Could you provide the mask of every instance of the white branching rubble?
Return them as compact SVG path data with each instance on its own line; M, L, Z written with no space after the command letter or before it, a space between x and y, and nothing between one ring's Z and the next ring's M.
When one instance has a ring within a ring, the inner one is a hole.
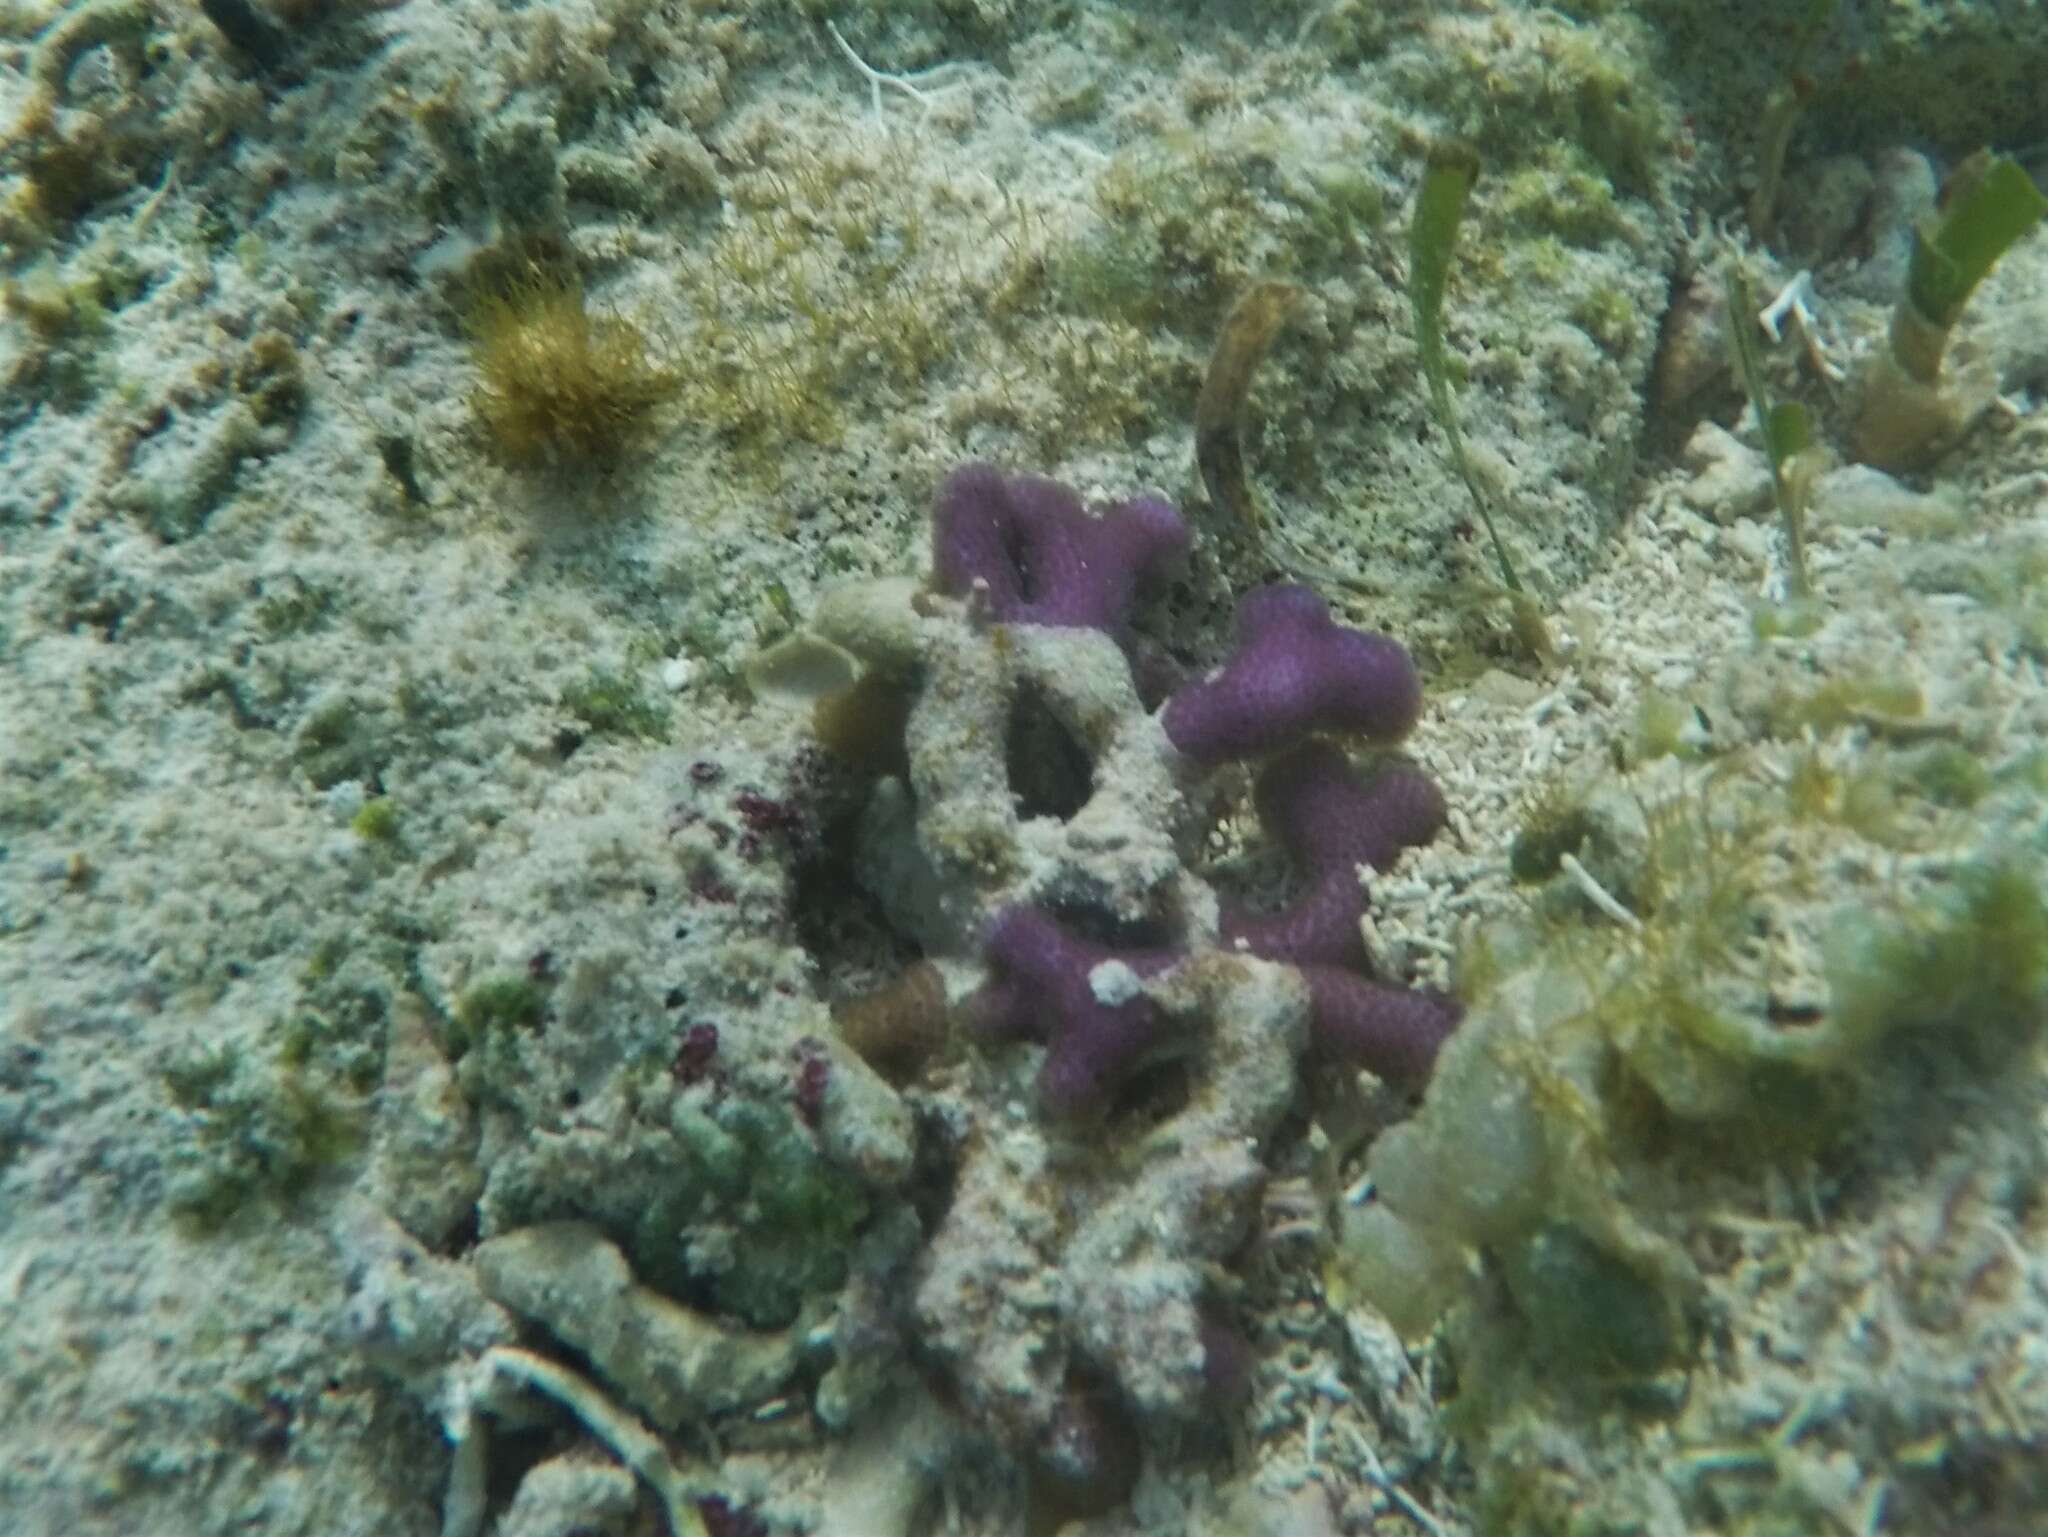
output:
M715 1485L701 1474L689 1478L679 1471L662 1441L612 1403L593 1384L560 1364L524 1348L496 1345L456 1373L444 1425L455 1449L441 1537L479 1537L486 1516L485 1479L489 1421L503 1417L516 1424L526 1422L532 1410L524 1395L537 1394L573 1415L587 1431L644 1481L659 1500L671 1537L707 1537L696 1502L713 1494Z
M522 1229L482 1243L472 1257L483 1293L586 1357L599 1375L665 1432L733 1408L763 1403L774 1395L797 1369L802 1339L800 1330L753 1335L636 1284L621 1252L589 1224L567 1222Z
M618 1251L583 1224L563 1224L491 1240L471 1265L433 1256L376 1209L358 1202L334 1230L352 1274L351 1342L417 1396L443 1428L453 1450L442 1537L478 1537L486 1521L485 1483L491 1421L533 1424L549 1403L571 1415L654 1492L667 1513L672 1537L703 1537L694 1501L717 1492L707 1475L681 1473L662 1439L580 1373L516 1341L518 1315L578 1349L630 1404L665 1429L773 1391L794 1367L796 1344L792 1338L757 1339L702 1318L633 1284ZM546 1495L546 1504L560 1505L574 1480L546 1475L565 1486ZM601 1480L583 1491L594 1500L607 1491Z

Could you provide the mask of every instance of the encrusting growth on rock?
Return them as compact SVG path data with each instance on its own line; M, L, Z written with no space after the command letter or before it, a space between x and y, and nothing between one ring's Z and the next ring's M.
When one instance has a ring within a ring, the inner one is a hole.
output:
M943 976L930 962L917 962L879 989L836 1007L833 1017L842 1038L859 1055L885 1077L903 1079L942 1045L948 1023L948 1004Z

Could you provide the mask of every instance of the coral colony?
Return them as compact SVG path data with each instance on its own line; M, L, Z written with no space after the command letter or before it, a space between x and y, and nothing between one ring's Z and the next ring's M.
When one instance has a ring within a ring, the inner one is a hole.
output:
M1269 585L1244 597L1233 654L1208 676L1170 686L1127 622L1135 599L1187 550L1191 532L1171 506L1143 497L1093 515L1061 484L972 464L953 472L936 498L932 584L872 580L826 595L796 646L834 659L816 713L825 742L849 713L900 723L900 751L849 756L874 767L857 831L859 875L895 930L925 954L900 984L861 1004L846 1040L899 1074L904 1041L929 1042L940 968L968 1034L995 1048L978 1058L984 1133L962 1139L953 1198L919 1259L912 1322L971 1418L1027 1455L1038 1477L1082 1505L1117 1499L1127 1484L1132 1440L1211 1418L1244 1353L1208 1276L1250 1233L1266 1174L1259 1149L1293 1104L1304 1050L1417 1087L1459 1016L1450 1000L1371 977L1359 927L1367 899L1359 877L1431 837L1445 817L1440 794L1418 768L1391 756L1362 773L1340 743L1392 744L1416 721L1421 687L1409 658L1393 641L1340 626L1307 588ZM1216 770L1255 764L1254 800L1264 831L1292 867L1289 899L1256 907L1227 898L1193 856L1213 830ZM1143 1143L1105 1162L1095 1154L1134 1104L1150 1104ZM1025 1063L999 1046L1039 1041L1035 1111L1004 1086ZM1177 1061L1180 1089L1158 1100L1161 1060Z
M1312 994L1312 1038L1319 1048L1404 1083L1419 1083L1456 1017L1441 999L1367 979L1358 924L1366 906L1358 868L1384 869L1404 848L1429 841L1444 819L1435 785L1403 763L1362 780L1326 734L1392 742L1407 733L1420 709L1420 683L1404 650L1390 639L1339 626L1318 596L1297 585L1271 585L1246 594L1238 609L1239 648L1215 675L1175 690L1158 715L1167 740L1195 773L1237 760L1268 759L1255 791L1261 822L1308 879L1305 892L1276 913L1223 912L1221 940L1228 948L1297 967ZM1156 498L1134 499L1092 518L1066 487L973 464L954 472L940 494L935 520L934 569L940 591L983 594L996 621L1091 628L1121 638L1128 607L1141 584L1186 550L1190 533L1177 512ZM986 935L986 955L994 976L975 1001L975 1018L986 1035L1051 1039L1039 1087L1048 1110L1071 1114L1100 1104L1104 1092L1159 1048L1166 1024L1134 984L1177 960L1173 950L1114 950L1076 937L1038 906L1016 906L998 913Z

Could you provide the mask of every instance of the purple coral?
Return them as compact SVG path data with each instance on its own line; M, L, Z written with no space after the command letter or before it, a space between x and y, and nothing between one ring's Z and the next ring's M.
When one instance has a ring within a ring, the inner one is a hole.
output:
M1101 1107L1109 1092L1167 1039L1165 1016L1132 982L1163 970L1178 957L1163 951L1114 951L1073 935L1035 907L1018 906L999 914L988 930L985 951L992 975L972 1001L971 1016L975 1027L990 1038L1044 1040L1049 1047L1038 1077L1041 1102L1055 1115L1081 1115Z
M1328 1058L1368 1069L1384 1080L1415 1089L1427 1081L1438 1051L1458 1023L1462 1012L1455 1001L1430 991L1381 983L1343 966L1307 965L1298 968L1311 994L1311 1038L1315 1048Z
M1362 779L1324 732L1397 740L1421 711L1420 681L1406 651L1391 639L1338 625L1321 599L1301 585L1255 589L1239 603L1237 650L1214 674L1176 690L1159 713L1160 727L1195 772L1234 760L1269 757L1255 789L1262 823L1301 873L1301 889L1287 905L1265 914L1226 906L1220 936L1229 947L1299 969L1312 995L1312 1040L1324 1052L1403 1082L1420 1082L1458 1015L1448 1000L1370 980L1359 925L1367 903L1359 872L1386 868L1403 849L1429 841L1445 819L1442 795L1419 768L1397 760ZM1189 541L1186 523L1164 502L1141 498L1094 517L1059 483L970 463L953 473L940 491L934 521L935 584L949 594L981 588L994 618L1007 622L1101 629L1123 641L1126 610L1142 582L1180 555ZM999 912L984 936L990 975L971 1011L984 1035L1046 1042L1039 1083L1042 1104L1055 1115L1080 1115L1098 1109L1144 1060L1169 1044L1166 1018L1135 984L1178 959L1170 951L1116 951L1078 937L1034 905L1016 905Z
M1160 498L1141 497L1120 503L1098 517L1088 514L1073 491L1049 478L1005 474L988 464L972 463L955 470L940 488L934 518L934 578L939 591L962 596L982 584L997 621L1099 629L1121 638L1125 612L1141 583L1162 573L1187 550L1191 533L1178 512Z
M1334 746L1316 741L1274 761L1261 776L1256 794L1263 824L1310 878L1304 892L1274 914L1255 914L1232 908L1223 914L1223 939L1250 954L1296 967L1310 989L1312 1042L1319 1051L1406 1085L1421 1084L1459 1016L1455 1003L1426 992L1376 982L1366 975L1359 923L1367 901L1357 870L1385 868L1403 848L1429 841L1445 817L1441 794L1420 770L1402 761L1362 780ZM1049 1046L1038 1077L1041 1102L1054 1115L1071 1116L1094 1112L1145 1060L1171 1045L1165 1016L1135 985L1167 968L1177 957L1167 950L1117 950L1078 938L1037 907L1019 906L1002 912L988 930L984 952L992 974L971 1005L975 1025L989 1038L1042 1040Z
M1232 908L1223 913L1224 940L1267 959L1298 964L1360 964L1364 959L1358 924L1366 905L1358 874L1360 867L1382 871L1406 848L1427 843L1441 826L1446 812L1437 786L1418 768L1402 760L1388 763L1369 779L1361 779L1338 749L1326 742L1311 742L1269 763L1259 777L1254 795L1262 824L1309 880L1305 892L1273 914L1255 914Z
M1442 798L1420 770L1398 762L1361 781L1336 748L1315 742L1270 765L1257 790L1263 821L1312 877L1304 894L1269 916L1226 911L1224 940L1249 953L1295 967L1309 988L1311 1041L1318 1051L1409 1087L1425 1081L1438 1050L1460 1018L1456 1003L1428 992L1380 983L1364 974L1359 922L1367 903L1358 867L1383 868L1404 847L1429 840L1443 820ZM1167 1017L1137 986L1178 959L1170 950L1116 950L1077 937L1036 907L1018 906L1002 912L988 930L984 952L992 974L971 1005L975 1026L988 1038L1044 1041L1049 1046L1038 1077L1041 1103L1056 1116L1094 1113L1144 1062L1171 1046Z
M1348 738L1398 739L1421 711L1419 678L1398 644L1339 625L1315 594L1294 585L1258 590L1241 603L1235 652L1209 677L1151 687L1130 614L1141 591L1189 542L1179 515L1149 498L1093 515L1056 483L970 464L947 479L934 515L932 580L924 594L866 588L821 616L821 633L906 684L903 764L862 821L860 874L926 953L934 1015L990 1040L1032 1040L1038 1098L1042 1118L1089 1119L1133 1101L1151 1062L1199 1050L1189 1076L1165 1079L1143 1108L1168 1119L1109 1158L1079 1156L1074 1133L1041 1137L996 1115L963 1129L952 1200L914 1277L914 1313L972 1417L1031 1456L1034 1524L1099 1510L1126 1497L1140 1435L1228 1413L1250 1382L1257 1360L1206 1292L1202 1268L1242 1245L1268 1171L1260 1154L1298 1096L1301 1053L1367 1066L1403 1085L1423 1080L1457 1014L1452 1004L1369 974L1362 878L1436 832L1446 814L1438 790L1415 766L1389 758L1362 776L1347 758ZM1231 906L1196 861L1214 799L1203 787L1214 768L1249 761L1261 820L1292 881L1283 905ZM953 1004L947 989L971 949L981 986Z
M1161 721L1171 742L1184 756L1204 767L1257 756L1321 733L1360 733L1386 741L1405 735L1420 713L1420 682L1404 649L1391 639L1337 625L1322 600L1305 587L1283 584L1256 589L1241 600L1237 616L1239 648L1213 676L1178 690L1165 706Z

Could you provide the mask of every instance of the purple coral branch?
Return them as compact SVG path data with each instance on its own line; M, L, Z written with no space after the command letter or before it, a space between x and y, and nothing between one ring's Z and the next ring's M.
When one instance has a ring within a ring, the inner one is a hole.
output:
M1308 878L1307 888L1275 914L1257 914L1233 907L1225 910L1221 927L1226 942L1266 958L1291 963L1361 964L1365 960L1358 925L1367 903L1358 869L1385 870L1403 849L1428 842L1444 822L1445 806L1433 781L1412 764L1395 760L1363 780L1333 744L1314 741L1269 763L1261 774L1254 793L1262 825Z
M1413 1087L1426 1080L1440 1046L1461 1017L1456 1002L1430 993L1371 980L1359 924L1368 903L1359 869L1384 870L1404 849L1429 842L1447 816L1441 792L1417 766L1395 759L1363 779L1333 744L1313 741L1267 764L1254 790L1262 824L1310 879L1305 890L1276 913L1255 915L1232 907L1222 917L1223 940L1266 959L1295 965L1311 992L1311 1045L1328 1057L1368 1069L1386 1080Z
M1115 951L1072 935L1038 908L1020 905L1001 913L990 927L984 946L992 977L969 1003L972 1026L989 1038L1042 1040L1049 1043L1038 1084L1042 1104L1055 1115L1080 1116L1099 1109L1116 1087L1167 1040L1167 1021L1160 1008L1140 992L1122 996L1102 967L1118 962L1140 980L1164 970L1177 957L1162 951Z
M1407 1088L1415 1088L1427 1081L1439 1049L1458 1024L1462 1011L1455 1001L1427 991L1377 982L1348 968L1328 965L1305 965L1298 968L1311 993L1311 1041L1314 1048L1330 1058L1372 1071L1376 1076Z
M1324 602L1306 587L1282 584L1255 589L1241 600L1237 616L1239 647L1229 661L1209 678L1184 687L1168 700L1161 717L1167 736L1184 756L1204 767L1258 756L1293 745L1319 733L1360 733L1389 742L1405 734L1420 713L1421 685L1406 651L1390 638L1342 627L1333 621Z
M934 517L934 580L939 591L959 596L983 585L997 621L1100 629L1122 640L1127 612L1140 584L1163 573L1189 547L1190 529L1177 511L1158 497L1141 497L1122 502L1096 517L1086 512L1074 492L1049 478L1006 474L987 464L969 463L950 474L939 491Z

